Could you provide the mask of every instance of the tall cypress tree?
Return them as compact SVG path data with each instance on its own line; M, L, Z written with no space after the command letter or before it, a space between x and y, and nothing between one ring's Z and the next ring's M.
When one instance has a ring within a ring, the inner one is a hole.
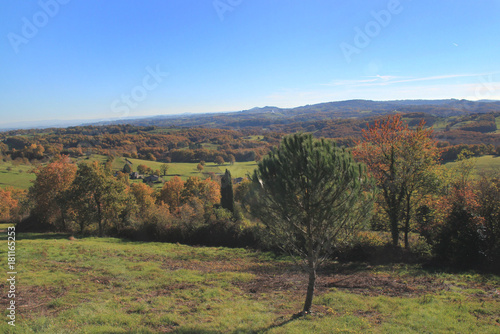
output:
M234 213L234 198L232 182L231 174L226 168L225 175L222 177L221 182L221 204L222 208L226 209L233 213Z

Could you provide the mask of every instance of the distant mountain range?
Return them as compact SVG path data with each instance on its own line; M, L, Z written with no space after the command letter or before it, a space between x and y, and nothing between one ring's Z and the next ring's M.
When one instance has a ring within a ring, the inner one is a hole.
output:
M139 126L155 126L166 127L171 126L194 127L202 126L206 127L227 128L264 127L268 124L281 125L302 122L311 122L329 119L356 118L364 118L396 112L415 113L415 112L426 113L439 117L445 117L476 113L500 112L500 101L475 101L451 99L445 100L402 100L386 101L352 100L322 103L291 108L281 108L272 106L258 107L247 110L236 112L200 114L158 116L132 120L122 120L93 123L93 125L128 124Z
M131 118L115 120L75 120L69 121L57 120L34 122L29 121L0 125L1 130L38 128L65 127L83 125L98 125L129 124L141 126L174 126L191 127L204 126L221 128L263 126L269 123L276 124L287 124L298 122L318 121L326 119L351 118L363 118L395 112L420 112L427 113L440 117L456 116L473 113L500 112L500 101L494 100L468 101L470 100L446 99L444 100L400 100L388 101L352 100L322 103L291 108L282 108L270 106L254 108L236 112L229 112L196 114L164 115L141 118Z

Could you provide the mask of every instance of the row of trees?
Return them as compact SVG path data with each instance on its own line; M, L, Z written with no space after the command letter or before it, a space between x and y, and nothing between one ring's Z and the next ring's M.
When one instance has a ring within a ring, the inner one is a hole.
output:
M114 174L109 164L96 162L90 163L82 163L77 166L66 156L62 156L46 165L35 170L36 179L28 194L31 216L24 223L34 225L24 227L39 230L62 231L76 233L88 233L100 235L125 235L132 236L142 232L141 238L145 239L181 241L189 242L189 236L205 225L216 222L222 218L228 223L232 218L232 206L226 209L218 207L222 197L229 196L227 189L224 196L219 183L209 178L203 180L197 177L189 177L185 182L176 176L164 183L163 188L158 191L143 183L130 183L128 175L120 173ZM168 233L175 230L181 240L169 237ZM230 175L225 177L230 179Z

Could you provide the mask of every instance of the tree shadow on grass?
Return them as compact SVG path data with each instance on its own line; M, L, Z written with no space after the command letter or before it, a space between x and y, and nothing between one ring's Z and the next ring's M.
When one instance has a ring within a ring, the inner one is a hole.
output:
M255 333L266 333L273 329L277 328L282 327L300 318L300 313L298 314L296 314L289 318L290 319L283 320L284 317L282 317L278 318L279 322L276 322L270 326L266 328L265 328L255 331Z

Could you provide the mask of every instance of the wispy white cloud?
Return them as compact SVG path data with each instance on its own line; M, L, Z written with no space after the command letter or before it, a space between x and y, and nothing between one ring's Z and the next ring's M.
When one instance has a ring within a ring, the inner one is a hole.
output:
M275 92L264 98L266 105L275 105L281 107L293 107L302 105L319 103L323 102L356 99L387 100L420 99L445 99L454 98L459 99L478 100L485 99L500 100L500 79L493 76L480 76L466 83L446 82L439 82L439 80L453 78L468 77L472 75L451 75L447 76L436 76L424 78L417 78L421 80L415 80L397 79L400 83L389 88L385 85L377 84L335 85L321 86L316 89L284 89ZM419 84L408 84L416 81ZM378 80L374 78L362 80Z
M463 78L476 78L488 75L492 75L492 73L478 73L474 74L454 74L434 76L420 77L408 77L392 76L386 75L384 76L380 75L351 80L335 80L322 86L350 86L354 87L373 86L385 86L395 84L409 83L416 82L435 81L452 79Z
M334 80L330 82L325 84L320 84L323 86L344 86L348 85L350 86L369 85L387 82L398 79L404 77L391 76L387 75L385 76L377 75L375 76L367 76L366 79L343 80Z

